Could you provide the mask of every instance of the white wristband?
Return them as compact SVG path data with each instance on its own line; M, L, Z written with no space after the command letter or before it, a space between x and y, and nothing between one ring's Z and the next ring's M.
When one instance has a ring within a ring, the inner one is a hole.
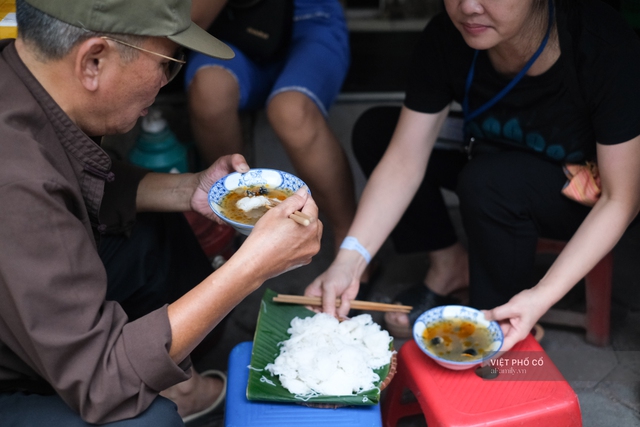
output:
M341 248L349 250L354 250L358 252L365 260L368 265L371 260L371 256L367 249L362 246L356 237L347 236L343 241L340 247Z

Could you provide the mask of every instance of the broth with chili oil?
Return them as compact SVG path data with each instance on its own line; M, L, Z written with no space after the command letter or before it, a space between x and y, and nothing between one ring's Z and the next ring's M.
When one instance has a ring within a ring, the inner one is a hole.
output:
M422 336L425 346L428 350L439 357L452 361L461 362L471 361L481 359L487 352L493 340L488 329L465 319L445 319L426 326Z
M231 191L221 199L220 204L223 214L230 220L249 225L254 225L264 214L268 209L263 205L247 211L240 209L237 205L238 201L247 197L254 197L263 196L270 198L277 199L281 201L293 194L292 190L282 189L271 189L263 185L258 185L247 187L241 187Z

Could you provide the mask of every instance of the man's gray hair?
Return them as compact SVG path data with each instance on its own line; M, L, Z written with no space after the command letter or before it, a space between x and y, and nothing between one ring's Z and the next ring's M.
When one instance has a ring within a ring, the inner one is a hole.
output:
M38 58L43 61L60 59L67 55L77 44L93 37L110 36L137 46L142 43L146 37L122 34L100 33L95 32L71 25L44 13L28 4L23 0L16 0L16 16L18 27L18 35L24 42L37 49ZM119 44L115 44L124 61L134 60L138 54L137 50Z

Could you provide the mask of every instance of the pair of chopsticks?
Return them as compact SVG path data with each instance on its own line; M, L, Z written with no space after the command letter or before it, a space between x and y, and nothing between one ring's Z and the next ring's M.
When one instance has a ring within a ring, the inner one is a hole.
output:
M356 300L351 300L351 308L359 310L368 311L396 312L409 313L413 307L404 305L380 303ZM275 302L314 306L322 306L322 297L309 297L294 295L279 294L272 299ZM336 307L340 307L342 299L336 298Z
M296 211L290 215L289 214L289 218L304 226L307 226L311 223L312 217L306 214L299 211ZM268 209L281 203L281 200L274 198L267 198L272 205L266 205L267 209Z

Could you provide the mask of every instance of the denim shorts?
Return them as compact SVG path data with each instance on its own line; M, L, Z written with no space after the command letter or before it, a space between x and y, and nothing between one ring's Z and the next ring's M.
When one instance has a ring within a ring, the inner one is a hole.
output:
M198 70L205 67L220 67L229 71L238 82L240 90L240 110L249 110L263 108L274 95L286 91L297 91L305 94L312 99L325 116L340 90L348 71L350 60L349 35L342 7L338 0L295 0L294 19L291 44L284 58L272 62L256 64L234 46L229 44L237 56L230 60L217 59L195 52L190 55L185 72L185 84L187 88Z

